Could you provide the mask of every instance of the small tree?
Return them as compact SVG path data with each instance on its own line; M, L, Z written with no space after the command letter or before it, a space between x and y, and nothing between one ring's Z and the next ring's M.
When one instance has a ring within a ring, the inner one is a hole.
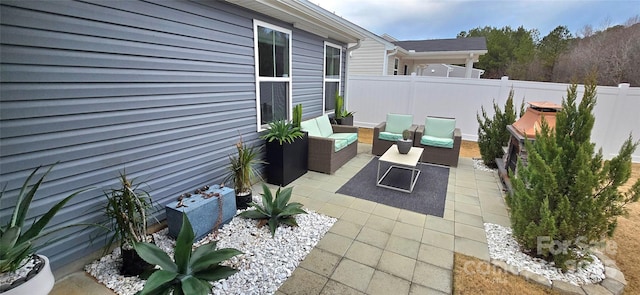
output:
M482 117L477 113L477 120L479 124L478 131L478 144L483 161L488 167L497 168L495 159L503 156L503 152L502 147L507 145L510 137L506 127L516 121L516 112L514 108L513 101L514 91L511 90L508 97L503 112L500 108L494 101L493 105L494 109L494 114L493 118L489 118L483 106L481 107ZM520 115L524 113L524 102L521 102Z
M633 143L631 135L623 144L618 155L611 160L603 161L602 152L594 153L595 145L589 141L595 118L592 113L596 100L596 85L594 80L590 80L585 87L585 91L581 102L576 107L577 88L575 84L569 87L566 100L563 98L563 109L557 114L555 132L544 121L534 143L527 142L528 162L526 166L519 162L517 177L511 177L514 190L506 199L508 205L511 209L511 219L513 234L525 251L534 256L545 258L565 270L588 258L585 251L591 245L613 235L617 217L626 213L624 206L629 203L637 201L640 196L640 179L626 192L620 192L619 187L629 179L631 171L631 157L639 142Z

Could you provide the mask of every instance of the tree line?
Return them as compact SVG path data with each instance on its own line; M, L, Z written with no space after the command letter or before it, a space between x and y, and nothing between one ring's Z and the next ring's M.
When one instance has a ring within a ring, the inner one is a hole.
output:
M558 26L547 35L541 38L538 29L528 30L521 26L516 29L507 26L500 28L486 26L460 32L456 38L477 37L486 37L488 53L481 56L474 67L485 70L483 78L493 79L508 75L510 79L519 80L569 83L583 80L591 73L596 73L598 85L616 86L620 83L630 83L632 87L640 87L640 16L635 16L626 21L623 25L612 26L601 30L595 30L590 26L586 26L574 34L565 26Z

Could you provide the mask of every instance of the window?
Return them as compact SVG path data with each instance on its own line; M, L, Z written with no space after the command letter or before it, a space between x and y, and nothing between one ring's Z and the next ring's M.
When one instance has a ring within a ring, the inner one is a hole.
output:
M393 75L398 75L399 65L399 59L397 58L395 58L394 62L394 66Z
M341 46L325 42L325 58L324 91L324 108L325 112L330 112L335 110L335 96L340 93L341 72L341 54L342 50Z
M290 119L291 103L291 31L289 30L256 20L254 20L254 44L256 71L256 84L258 116L258 130L260 130L270 122L275 120Z

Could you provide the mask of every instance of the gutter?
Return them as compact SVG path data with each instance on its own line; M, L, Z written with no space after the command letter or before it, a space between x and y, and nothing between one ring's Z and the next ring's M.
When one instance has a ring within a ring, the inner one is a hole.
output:
M395 47L392 52L389 53L385 55L384 60L383 67L383 71L382 75L384 76L388 75L388 70L389 58L392 56L397 54L398 52L398 46L395 46Z

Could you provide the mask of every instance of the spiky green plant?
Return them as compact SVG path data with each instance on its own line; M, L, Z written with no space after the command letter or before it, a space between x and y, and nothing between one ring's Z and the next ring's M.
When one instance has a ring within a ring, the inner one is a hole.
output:
M174 261L162 250L155 245L145 242L133 244L135 249L139 256L149 263L157 265L161 268L154 271L147 280L140 295L151 294L169 294L172 290L174 295L189 294L189 295L210 294L212 287L209 282L226 278L234 274L237 270L227 266L220 265L221 262L243 253L233 248L216 249L216 241L198 247L194 252L192 249L195 236L191 224L183 212L183 222L176 241Z
M301 131L300 127L296 127L291 123L285 120L277 120L269 123L269 128L264 135L260 137L268 142L271 142L277 140L280 145L287 143L291 143L296 140L294 139L301 138L305 135Z
M256 164L267 163L259 159L259 155L260 149L253 146L247 146L243 141L241 137L240 139L236 144L237 154L229 156L230 163L227 167L229 173L225 179L225 182L229 180L233 180L235 193L237 194L244 193L251 190L252 183L252 179L260 177L260 173L254 168Z
M257 224L261 226L267 223L271 232L273 237L278 226L282 223L292 226L298 226L294 216L298 214L307 214L304 210L301 209L303 205L296 202L288 203L291 197L293 187L284 188L281 192L281 188L278 188L274 198L269 188L263 183L262 206L253 202L249 204L256 209L242 212L238 216L249 218L262 220Z
M292 119L293 125L294 127L301 128L302 114L302 104L297 104L293 109L293 121Z
M17 201L10 219L6 225L0 227L0 273L14 271L22 266L23 261L34 253L33 241L39 238L47 235L55 231L42 234L42 232L49 222L66 203L74 197L85 190L79 190L66 197L51 208L28 228L26 231L23 231L24 222L31 203L34 197L47 174L51 171L55 164L54 164L42 175L38 181L29 188L29 184L32 178L42 166L36 168L27 178L23 184L17 198ZM5 188L0 193L0 200L3 199Z
M110 227L114 234L108 242L108 249L116 239L120 241L121 248L130 249L135 242L141 242L146 240L147 230L147 210L153 208L152 200L148 192L140 188L135 179L131 179L127 176L125 170L119 173L120 187L108 190L104 193L107 199L107 204L105 210L105 214L109 219Z
M335 100L335 118L337 119L341 119L347 117L353 116L354 112L347 111L344 107L344 98L337 92L336 91Z
M510 134L507 129L507 126L514 123L517 115L513 102L514 91L511 90L505 104L503 112L495 102L493 103L494 113L493 117L488 116L484 106L481 106L481 111L482 117L477 113L477 120L479 125L478 130L478 144L484 164L493 168L498 167L494 159L502 157L504 153L502 147L507 145L510 138ZM520 117L524 112L524 99L520 107Z
M562 102L562 110L557 113L555 129L551 129L544 120L541 129L536 135L535 143L525 142L528 155L526 166L518 160L517 177L510 177L514 188L513 193L507 196L506 201L511 210L511 222L514 236L525 251L554 262L556 266L566 270L571 268L581 261L588 258L587 252L591 246L613 235L619 216L626 213L625 206L640 199L640 180L636 181L626 193L618 189L629 179L631 172L631 157L640 142L633 142L631 136L623 143L618 154L610 160L603 160L602 150L595 152L595 144L590 142L590 138L595 119L592 113L596 103L596 89L595 78L585 84L583 98L578 102L577 84L571 85L567 91L567 97Z

